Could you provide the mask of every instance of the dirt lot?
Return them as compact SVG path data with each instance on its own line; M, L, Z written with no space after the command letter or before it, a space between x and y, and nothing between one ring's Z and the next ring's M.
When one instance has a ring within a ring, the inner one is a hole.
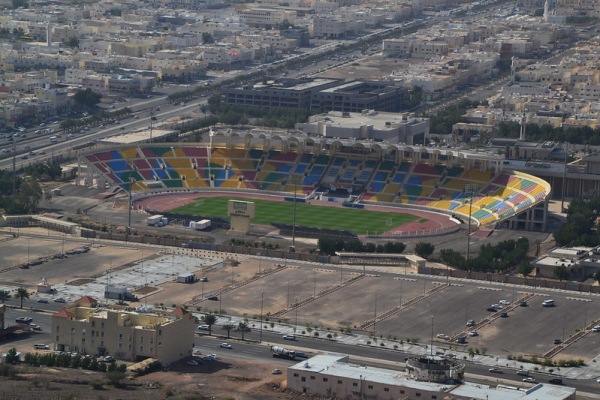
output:
M109 384L105 374L98 372L58 368L40 368L25 366L14 367L17 373L14 378L0 377L0 398L37 400L58 399L102 399L155 400L168 398L173 399L215 399L258 400L292 399L301 398L296 395L285 393L280 387L281 382L285 379L285 375L272 375L270 366L258 364L254 361L239 361L234 364L213 363L208 370L204 369L201 373L194 373L192 366L182 363L173 366L173 371L152 373L144 376L124 380L121 387L115 387Z

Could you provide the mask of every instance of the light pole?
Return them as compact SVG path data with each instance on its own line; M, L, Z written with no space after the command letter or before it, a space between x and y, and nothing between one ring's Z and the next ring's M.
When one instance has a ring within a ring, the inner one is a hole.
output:
M128 225L126 231L126 242L128 242L129 236L131 233L131 220L132 198L132 187L135 180L134 178L130 176L129 178L128 197ZM130 163L130 174L132 169Z
M294 331L295 333L297 328L298 310L298 301L299 300L295 299L295 320Z
M291 176L292 181L294 185L294 200L293 211L292 232L292 245L290 249L291 253L295 251L295 239L296 223L296 219L297 197L297 188L298 180L301 176L297 174Z
M567 163L567 159L568 149L567 144L568 143L564 142L564 153L565 153L564 157L563 172L561 193L562 191L561 198L561 213L565 212L564 211L564 203L566 191L566 181Z
M433 343L434 321L434 317L432 314L431 319L431 329L430 346L430 356L433 356Z
M470 257L470 244L471 226L472 220L471 222L472 214L472 202L473 196L478 190L479 189L477 185L473 185L469 184L465 186L465 194L469 194L469 213L468 224L467 247L467 258L466 256L467 261L467 263Z
M260 321L260 326L259 343L262 343L263 323L263 314L264 296L264 292L261 292L261 302Z

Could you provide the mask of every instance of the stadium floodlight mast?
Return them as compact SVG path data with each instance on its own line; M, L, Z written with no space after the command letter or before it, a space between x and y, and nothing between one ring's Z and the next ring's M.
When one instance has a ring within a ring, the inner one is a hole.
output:
M469 196L469 211L468 224L467 247L467 255L466 259L469 260L470 256L470 237L471 233L472 203L473 195L478 192L479 188L478 185L471 184L467 184L464 189L465 193Z
M291 180L294 185L294 202L293 206L292 237L292 244L289 251L294 252L295 250L295 240L296 222L296 218L297 196L297 186L299 182L303 180L303 175L299 174L295 174L291 176Z

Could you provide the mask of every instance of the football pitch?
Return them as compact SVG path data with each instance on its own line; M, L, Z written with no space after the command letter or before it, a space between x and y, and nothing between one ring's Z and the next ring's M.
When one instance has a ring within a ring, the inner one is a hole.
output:
M404 224L421 218L411 214L393 213L347 208L310 205L305 203L297 203L296 212L296 225L306 227L339 230L345 230L360 234L388 231ZM172 210L173 213L193 215L200 215L207 218L218 217L229 219L227 212L227 201L232 200L249 201L255 203L256 214L251 223L266 225L273 223L293 224L293 202L287 202L240 198L218 197L210 197L208 198L197 198L195 202Z

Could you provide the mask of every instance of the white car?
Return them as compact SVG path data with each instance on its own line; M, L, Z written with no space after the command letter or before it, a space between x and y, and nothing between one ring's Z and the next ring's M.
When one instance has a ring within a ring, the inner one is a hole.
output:
M535 378L531 377L527 377L522 380L524 382L534 383L536 382Z
M232 349L232 345L227 343L224 343L220 344L220 346L221 348Z
M444 334L437 334L436 337L440 339L448 340L450 339L448 335Z
M502 305L510 305L511 303L509 301L505 300L500 300L498 303Z
M469 336L474 337L478 336L478 332L476 331L470 331L469 334Z
M600 325L596 326L595 326L590 330L593 332L600 332Z

